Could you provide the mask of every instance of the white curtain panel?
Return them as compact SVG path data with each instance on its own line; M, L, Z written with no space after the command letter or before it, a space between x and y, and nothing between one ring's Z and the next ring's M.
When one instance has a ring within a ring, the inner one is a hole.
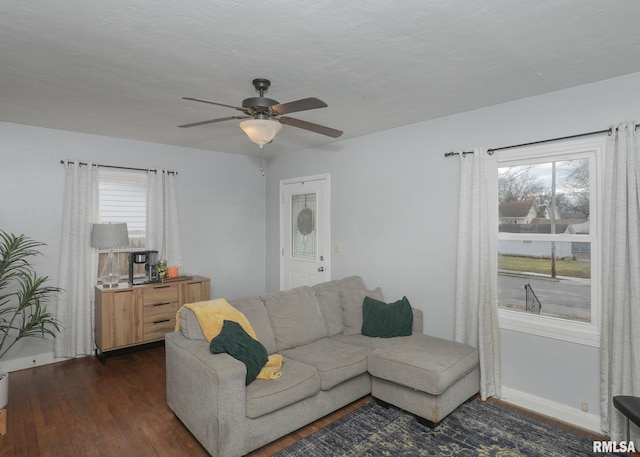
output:
M94 349L94 287L96 283L98 253L90 244L90 240L92 223L96 220L98 207L98 167L91 164L83 165L78 160L66 163L66 169L63 210L63 219L59 273L59 285L64 291L58 295L56 307L56 317L62 324L62 332L54 340L54 357L66 357L70 358L91 355Z
M640 205L639 197L640 167L635 135L635 123L629 122L618 125L606 143L603 203L603 269L601 346L600 352L601 368L601 380L600 397L602 430L615 441L626 440L625 418L613 406L611 397L619 395L640 395L640 301Z
M148 175L147 198L147 249L159 251L159 260L167 260L168 266L175 266L179 268L180 273L184 273L184 267L179 224L179 216L177 198L176 173L162 170L149 170Z
M475 148L473 154L461 154L457 260L455 312L455 340L478 348L480 359L480 391L482 399L501 395L498 311L497 306L497 252L496 248L497 216L491 209L489 186L491 178L497 180L497 164L484 148ZM496 221L490 219L495 215Z

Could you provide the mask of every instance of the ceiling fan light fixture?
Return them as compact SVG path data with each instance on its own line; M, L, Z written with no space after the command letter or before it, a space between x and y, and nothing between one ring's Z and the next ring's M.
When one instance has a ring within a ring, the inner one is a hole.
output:
M258 144L260 148L271 141L282 128L282 124L278 121L269 119L248 119L239 123L240 127L254 143Z

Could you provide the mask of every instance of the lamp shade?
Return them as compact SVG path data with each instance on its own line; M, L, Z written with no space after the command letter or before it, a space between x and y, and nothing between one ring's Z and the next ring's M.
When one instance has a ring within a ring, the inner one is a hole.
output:
M278 121L267 119L249 119L239 123L242 130L247 134L249 138L261 148L266 144L272 141L276 134L282 129L282 125Z
M126 223L99 223L94 225L93 223L91 235L91 246L98 248L113 248L117 247L128 246L129 244L128 232Z

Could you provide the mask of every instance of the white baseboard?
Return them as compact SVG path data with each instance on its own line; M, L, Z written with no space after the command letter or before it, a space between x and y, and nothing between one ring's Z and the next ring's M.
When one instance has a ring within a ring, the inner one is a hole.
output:
M590 413L586 413L579 409L573 408L563 404L503 386L501 399L510 403L544 415L550 416L578 427L584 428L597 433L602 433L600 426L600 416Z
M2 362L0 365L3 371L10 372L21 370L63 361L69 359L63 358L55 358L52 351L49 353L39 354L27 357L18 358Z

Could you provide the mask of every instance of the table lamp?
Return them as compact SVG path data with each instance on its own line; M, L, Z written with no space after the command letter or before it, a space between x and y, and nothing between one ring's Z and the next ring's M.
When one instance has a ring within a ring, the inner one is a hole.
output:
M128 231L126 223L97 223L92 225L91 240L91 246L97 248L108 248L109 251L107 259L101 272L101 276L103 287L108 288L117 288L120 277L119 267L113 253L113 248L127 246L129 245Z

